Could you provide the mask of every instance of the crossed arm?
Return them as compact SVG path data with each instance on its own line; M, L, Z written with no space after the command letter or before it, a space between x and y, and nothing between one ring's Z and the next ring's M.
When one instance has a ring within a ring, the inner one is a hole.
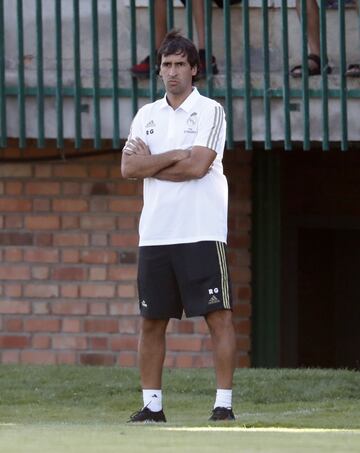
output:
M148 177L153 177L162 180L177 182L201 178L207 174L216 156L216 152L208 148L204 147L196 146L189 149L177 149L154 155L150 154L148 146L139 138L135 138L127 141L123 149L121 165L121 171L124 178L137 178L142 179Z

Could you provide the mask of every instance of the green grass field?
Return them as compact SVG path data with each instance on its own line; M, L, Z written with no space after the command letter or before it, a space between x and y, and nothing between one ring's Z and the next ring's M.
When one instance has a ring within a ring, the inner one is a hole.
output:
M164 407L168 420L168 424L132 426L126 423L130 413L140 408L142 399L137 370L97 367L72 367L0 366L0 453L62 452L71 453L100 452L104 453L121 452L142 452L157 451L173 453L188 452L324 452L360 452L360 372L344 370L265 370L259 369L237 370L234 381L234 411L238 419L231 423L210 424L207 420L214 402L215 386L212 370L164 370Z

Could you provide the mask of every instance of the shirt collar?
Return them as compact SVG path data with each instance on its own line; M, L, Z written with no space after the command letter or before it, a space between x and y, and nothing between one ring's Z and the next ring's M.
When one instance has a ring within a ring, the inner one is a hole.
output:
M178 108L183 110L187 112L189 112L196 101L200 95L196 87L193 87L192 91L190 94ZM161 100L161 103L160 108L169 107L171 108L167 101L166 96L166 92L164 96Z

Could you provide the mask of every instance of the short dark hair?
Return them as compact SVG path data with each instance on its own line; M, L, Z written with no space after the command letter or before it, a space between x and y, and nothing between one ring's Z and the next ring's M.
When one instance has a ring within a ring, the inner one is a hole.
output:
M157 59L158 69L161 65L161 61L163 56L176 55L180 54L182 55L186 55L191 68L197 66L198 70L200 64L198 52L193 42L180 34L179 30L174 29L168 32L161 44L157 52Z

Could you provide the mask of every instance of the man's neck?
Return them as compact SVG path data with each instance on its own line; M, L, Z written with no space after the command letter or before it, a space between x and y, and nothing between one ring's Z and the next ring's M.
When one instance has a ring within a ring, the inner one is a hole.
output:
M172 93L167 93L166 96L167 101L170 106L175 110L189 97L193 90L193 87L191 87L191 88L186 94L178 95L179 96L170 94Z

